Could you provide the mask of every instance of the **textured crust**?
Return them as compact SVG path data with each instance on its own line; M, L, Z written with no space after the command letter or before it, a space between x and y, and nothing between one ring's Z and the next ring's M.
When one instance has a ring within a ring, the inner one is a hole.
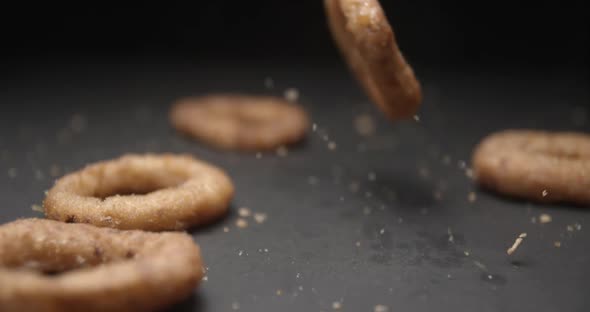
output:
M24 219L0 226L0 310L8 312L17 311L53 312L86 311L154 311L187 297L200 282L203 272L199 248L188 234L180 233L154 233L139 231L122 231L81 224L67 224L50 220L34 219ZM38 272L62 272L56 275L45 275Z
M280 146L295 143L305 136L309 123L307 114L298 106L276 97L235 95L210 95L208 96L182 99L173 105L170 114L171 123L177 130L209 144L223 149L244 150L265 150L274 149Z
M590 206L590 136L585 134L568 132L550 132L527 130L508 130L493 134L483 140L476 149L473 156L473 166L477 181L483 186L504 194L539 202L553 203L558 202L566 202L586 206Z
M121 229L139 229L152 231L169 230L180 230L214 221L225 214L234 193L234 187L229 177L221 170L213 166L197 160L190 156L165 154L161 155L136 155L130 154L119 158L90 165L79 171L67 175L57 180L53 188L48 191L44 204L46 218L67 222L87 223L102 227L109 227Z
M414 116L422 101L421 87L414 74L413 70L405 60L396 43L393 31L378 1L374 0L324 0L329 26L336 43L351 69L369 96L391 120L405 119Z

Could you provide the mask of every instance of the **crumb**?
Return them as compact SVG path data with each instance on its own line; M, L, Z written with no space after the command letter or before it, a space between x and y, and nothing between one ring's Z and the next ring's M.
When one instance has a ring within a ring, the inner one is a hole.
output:
M298 100L299 98L299 91L295 88L289 88L285 90L284 95L285 99L286 99L291 102L294 102Z
M420 122L420 116L418 115L414 115L413 118L416 122Z
M464 250L464 255L466 256L470 256L470 252L466 250L465 252Z
M567 225L566 229L567 229L568 232L572 232L574 231L574 227L571 225Z
M317 125L318 124L314 123L312 125L312 130L313 132L317 131Z
M468 168L465 170L465 174L468 178L473 179L474 175L473 170L474 169Z
M367 114L362 114L357 116L356 116L354 120L354 125L357 132L362 136L371 136L375 134L376 126L375 128L375 123L371 115Z
M277 289L276 291L276 295L279 296L283 295L282 294L282 290L281 289Z
M382 228L379 233L381 235L383 235L385 233L385 229L383 228Z
M360 247L361 246L361 242L359 241L358 241L355 243L356 247Z
M243 255L243 251L241 250L239 250L238 255L238 256L242 256Z
M474 203L477 199L477 196L475 192L470 192L468 195L468 200L470 203Z
M479 268L484 271L487 271L487 266L482 263L478 261L473 261L473 264L477 266Z
M388 307L384 305L378 304L379 305L375 305L374 310L374 312L387 312L389 311Z
M336 149L337 147L336 143L332 141L330 141L327 146L329 150L333 150L332 151Z
M251 211L246 207L242 207L238 209L238 213L240 217L247 217L251 216Z
M296 279L299 279L300 277L300 273L297 273L296 275Z
M336 301L332 303L332 309L336 310L340 310L342 308L342 304L340 302Z
M527 233L521 233L516 239L513 245L507 250L507 254L510 255L512 255L516 250L525 238L527 237Z
M548 191L547 190L543 190L542 193L542 197L546 197L548 195Z
M368 175L368 180L373 182L374 181L376 180L376 174L374 172L370 172Z
M298 287L299 291L303 291L303 286L300 286Z
M248 222L244 219L240 218L236 220L236 226L239 228L246 228L248 226Z
M539 217L539 222L542 224L544 224L552 222L552 218L551 215L547 214L541 214Z
M276 150L276 154L281 157L285 157L288 156L288 150L285 146L281 146Z
M577 231L581 231L582 227L583 226L579 223L575 223L574 226Z
M555 241L553 245L555 246L553 247L560 248L561 246L561 242L559 241Z
M448 238L448 242L453 243L454 243L454 236L450 227L448 227L447 230Z
M31 207L32 210L36 212L44 213L44 210L42 206L35 204L34 203Z
M208 281L208 276L204 276L202 279L202 281Z
M266 221L267 217L268 216L264 213L254 213L254 217L253 215L255 222L256 222L260 224L264 223Z
M224 227L223 230L224 233L228 233L229 231L229 227Z
M487 278L490 280L494 279L493 278L493 276L491 275L487 275Z
M239 303L235 302L233 303L232 304L232 309L235 310L239 310L240 306Z

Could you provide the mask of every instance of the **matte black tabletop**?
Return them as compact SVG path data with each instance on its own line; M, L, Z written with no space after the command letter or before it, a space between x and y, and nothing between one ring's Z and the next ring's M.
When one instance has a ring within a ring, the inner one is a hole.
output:
M589 210L561 205L537 205L498 196L477 188L469 177L470 153L477 142L490 132L508 128L531 128L590 131L590 99L585 78L557 74L418 72L424 86L425 101L416 120L390 124L367 100L343 66L332 68L264 64L255 66L160 62L156 63L31 66L2 73L0 140L0 222L5 223L20 217L43 217L31 207L42 203L44 193L60 175L96 161L117 157L126 153L161 152L188 153L226 169L238 190L229 215L221 222L191 232L202 249L207 268L206 279L192 297L170 311L374 311L376 305L386 306L392 311L590 311L590 251L586 248L590 237ZM303 144L288 148L287 155L221 152L176 134L168 123L167 109L177 97L220 91L244 92L281 95L286 88L296 88L316 127ZM371 115L377 126L375 136L363 137L355 130L354 119L361 114ZM268 216L262 224L249 217L247 228L236 227L239 207ZM506 250L522 231L529 235L514 255L508 258ZM552 222L541 224L539 215L550 214ZM269 76L275 85L270 90L264 85Z

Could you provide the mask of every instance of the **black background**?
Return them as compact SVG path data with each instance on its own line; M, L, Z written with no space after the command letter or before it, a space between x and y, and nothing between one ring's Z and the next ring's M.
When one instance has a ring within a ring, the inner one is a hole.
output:
M182 55L190 59L261 60L289 61L295 63L310 63L327 62L335 58L335 52L326 28L322 1L284 1L261 0L257 1L194 1L181 3L144 3L131 6L106 4L101 2L62 5L48 4L5 6L2 11L2 51L7 57L4 62L65 59L122 59L126 60L164 58ZM543 71L565 68L587 72L589 49L589 14L583 1L462 1L397 0L382 3L396 31L399 44L412 63L419 67L434 68L457 67L517 67Z

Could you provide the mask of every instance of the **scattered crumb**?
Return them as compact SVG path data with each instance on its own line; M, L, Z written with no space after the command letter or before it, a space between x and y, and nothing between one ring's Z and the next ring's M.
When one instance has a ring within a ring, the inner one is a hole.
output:
M355 244L356 247L360 247L361 246L361 242L359 241L358 240Z
M261 224L265 222L267 218L267 214L263 213L254 213L254 217L253 215L255 222Z
M383 235L385 233L385 229L383 228L382 228L379 233L381 234L379 235Z
M474 203L477 199L477 196L475 192L470 192L468 195L468 200L470 203Z
M360 135L363 136L371 136L375 134L376 126L375 128L375 123L371 115L367 114L363 114L356 116L354 120L354 124L355 128Z
M279 296L283 295L282 294L282 290L281 289L277 289L276 291L276 295Z
M35 204L34 203L31 207L32 210L36 212L44 213L44 210L42 206Z
M238 213L240 217L247 217L251 216L251 211L246 207L242 207L238 209Z
M299 279L300 277L300 273L297 273L296 275L296 279Z
M473 179L474 175L473 169L469 168L468 167L465 171L465 174L468 178Z
M420 116L418 115L414 115L413 118L416 122L420 122Z
M303 291L303 286L300 286L298 287L299 291Z
M335 150L337 147L336 143L332 141L330 141L327 146L329 150Z
M235 310L239 310L240 306L239 303L235 302L233 303L232 304L232 309Z
M487 278L490 280L494 279L493 278L493 276L491 275L487 275Z
M370 172L368 175L368 180L372 182L376 180L376 174L374 172Z
M9 168L7 172L9 178L14 178L17 176L17 172L18 173L16 168Z
M340 302L336 301L332 303L332 309L336 310L340 310L342 308L342 304Z
M243 251L241 250L239 250L238 255L238 256L242 256L243 255Z
M236 220L236 226L239 228L245 228L249 225L248 224L247 220L240 218Z
M286 99L289 101L294 102L298 100L299 96L299 91L295 88L289 88L285 90L284 95L285 99Z
M285 157L288 156L288 150L285 146L281 146L276 150L276 154L281 157Z
M539 222L542 224L544 224L552 222L552 218L551 215L547 214L544 213L539 216Z
M273 89L274 87L274 80L270 77L266 77L264 80L264 84L265 88L269 89Z
M470 256L470 252L466 250L465 252L464 250L464 255L466 256Z
M553 247L560 248L561 246L561 242L559 241L555 241L553 245L555 246Z
M516 250L525 238L527 237L527 233L521 233L516 239L513 245L507 250L507 254L510 255L512 255Z
M567 229L568 232L572 232L574 231L574 227L571 225L567 225L566 229Z
M463 160L459 160L458 163L457 162L459 168L463 170L465 170L467 167L466 162Z
M583 226L579 223L575 223L574 226L577 231L581 231L582 227Z
M454 243L454 236L450 227L448 227L447 230L448 238L448 242L453 243Z
M227 233L228 231L229 233L229 227L224 227L223 230L223 232Z
M317 131L317 125L318 124L314 123L312 125L312 130L313 132Z
M204 281L208 281L208 276L205 276L201 279Z
M548 191L547 190L543 190L542 193L542 197L546 197L548 195Z
M482 263L478 261L473 261L473 264L477 266L479 268L484 271L487 271L487 266Z
M388 312L389 310L387 306L378 304L374 308L374 312Z

